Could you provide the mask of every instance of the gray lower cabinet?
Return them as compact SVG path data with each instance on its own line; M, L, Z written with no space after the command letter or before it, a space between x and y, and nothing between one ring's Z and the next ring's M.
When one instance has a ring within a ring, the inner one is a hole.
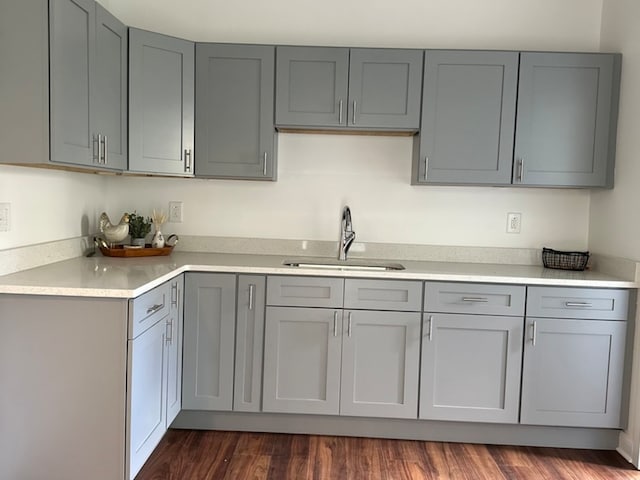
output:
M341 328L341 311L337 309L286 307L270 307L266 308L263 395L263 411L268 412L326 414L338 415L340 404Z
M232 410L233 402L235 328L236 292L236 275L232 274L186 273L185 279L184 339L182 408L189 410Z
M238 275L237 293L236 336L234 388L233 411L259 412L261 409L262 389L263 346L264 338L266 277L258 275Z
M513 183L523 185L591 187L612 187L616 136L621 56L612 54L560 53L531 53L521 53L514 159Z
M520 380L522 355L523 317L425 313L423 329L420 399L420 419L507 423L518 423L520 396Z
M300 413L399 418L417 418L421 306L421 282L348 279L317 277L287 277L269 276L268 280L265 331L263 410L267 412ZM379 310L361 310L365 305Z
M170 281L171 288L169 318L166 326L167 372L167 387L166 402L167 406L166 421L167 429L180 412L182 405L182 373L184 308L183 303L184 297L184 274Z
M197 177L231 178L263 180L276 180L276 135L274 125L274 82L275 46L266 46L198 43L196 47L196 100L198 107L195 114L196 134L195 140L198 159L195 165L195 173Z
M138 29L129 28L129 170L135 172L189 176L193 175L194 155L194 43L184 40Z
M341 128L415 130L419 129L419 124L423 52L419 50L336 48L312 47L278 47L276 69L276 125L282 127Z
M481 184L506 185L511 184L519 52L499 52L435 50L427 50L425 56L421 130L414 140L413 171L413 184Z
M127 119L127 31L124 25L93 0L52 0L28 2L0 2L0 27L4 48L0 49L0 61L3 66L1 87L2 103L0 110L0 142L3 146L3 156L0 162L7 163L91 170L122 170L126 169Z
M623 391L629 291L624 290L560 288L556 287L529 287L522 382L521 424L621 428L621 406Z

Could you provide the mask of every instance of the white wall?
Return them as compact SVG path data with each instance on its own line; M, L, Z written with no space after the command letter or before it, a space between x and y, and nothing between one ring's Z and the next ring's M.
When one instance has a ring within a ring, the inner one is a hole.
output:
M618 51L623 53L620 106L617 147L615 187L612 191L593 192L590 219L589 244L593 251L640 261L640 186L640 30L637 25L640 20L640 3L636 0L605 0L603 10L601 48L606 51Z
M168 200L184 201L184 223L167 225L165 233L298 239L333 240L337 238L342 205L350 204L358 241L452 245L518 247L538 247L550 245L560 248L586 248L588 220L588 191L566 190L471 187L427 187L410 185L411 138L327 135L282 134L279 143L279 177L277 183L240 181L138 178L109 178L109 210L114 215L135 208L141 213L147 213L153 208L168 208ZM512 211L522 212L522 234L506 234L506 214Z
M95 220L106 202L106 182L103 176L23 167L4 166L0 165L0 203L7 202L11 203L11 221L10 232L0 232L0 250L21 246L71 238L95 232Z
M413 187L409 185L410 140L384 137L342 137L319 135L281 135L278 183L104 177L5 167L0 170L0 202L12 202L16 221L10 233L0 233L0 249L69 237L84 233L81 219L86 213L94 224L96 215L104 209L116 217L125 209L166 208L169 200L185 201L185 223L167 226L179 233L334 240L336 235L340 206L347 201L352 205L359 239L365 241L490 246L581 248L587 247L589 196L588 191L443 187ZM374 0L326 1L276 0L269 2L254 0L223 1L199 0L100 0L126 24L202 41L344 45L597 51L599 42L602 0L405 0ZM523 212L522 234L505 234L507 211Z

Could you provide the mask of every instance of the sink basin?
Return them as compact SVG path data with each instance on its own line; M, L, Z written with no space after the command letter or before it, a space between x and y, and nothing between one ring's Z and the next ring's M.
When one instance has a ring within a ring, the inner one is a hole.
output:
M406 269L403 265L396 263L381 262L362 260L350 260L342 261L334 259L297 259L293 260L287 260L283 261L283 265L293 267L323 269L351 270L370 271L386 271L402 270Z

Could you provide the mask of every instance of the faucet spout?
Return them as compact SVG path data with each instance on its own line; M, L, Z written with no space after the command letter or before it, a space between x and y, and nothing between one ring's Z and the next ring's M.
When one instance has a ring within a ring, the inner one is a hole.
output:
M341 227L339 245L338 260L346 261L348 252L355 239L356 234L353 230L351 212L349 207L345 206L342 212Z

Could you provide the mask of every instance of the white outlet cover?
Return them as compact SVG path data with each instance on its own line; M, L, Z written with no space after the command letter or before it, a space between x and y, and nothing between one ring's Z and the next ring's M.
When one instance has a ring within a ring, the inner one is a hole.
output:
M507 214L507 230L506 228L507 233L515 233L519 234L521 231L521 213L517 212L511 212Z

